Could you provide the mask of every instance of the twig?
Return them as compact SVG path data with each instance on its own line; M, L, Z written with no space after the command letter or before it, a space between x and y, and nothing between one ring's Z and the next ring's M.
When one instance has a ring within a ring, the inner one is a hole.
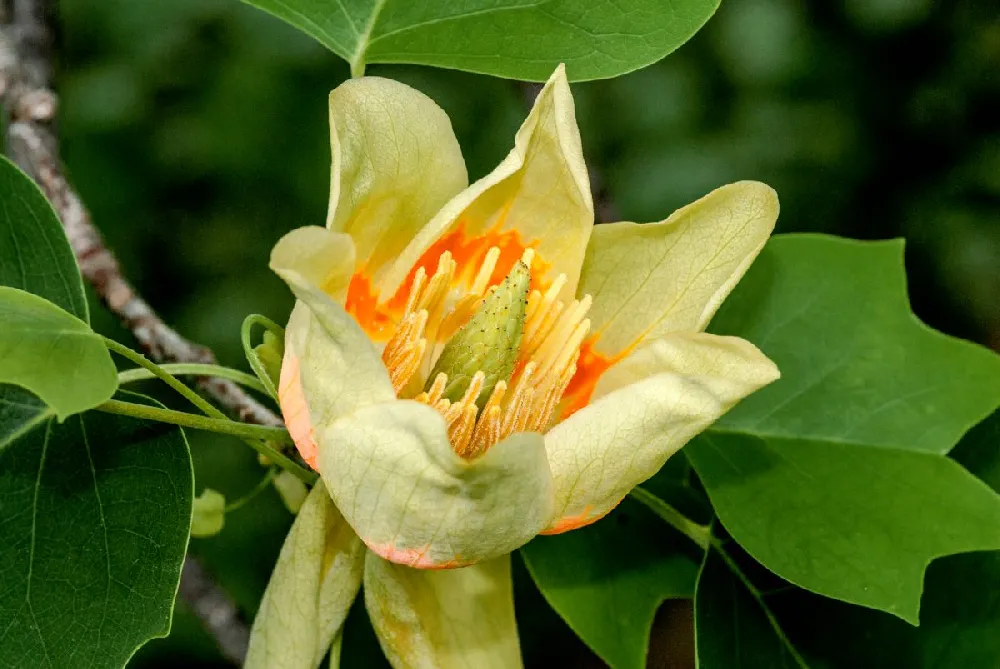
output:
M189 555L183 567L179 593L188 606L199 619L208 633L213 637L225 658L241 666L245 660L249 639L249 629L239 615L236 605L218 585L197 559Z
M37 81L38 73L48 71L41 67L30 67L19 58L23 36L32 32L13 30L4 32L0 40L0 90L8 115L7 141L9 150L16 163L35 179L53 205L63 224L83 275L106 305L133 334L140 345L154 361L215 364L216 358L210 349L187 340L167 325L124 277L117 259L107 247L78 195L64 176L52 127L57 107L57 98L44 82ZM277 415L229 380L217 377L203 377L197 381L201 390L243 422L279 427L284 425Z
M7 114L7 149L17 164L35 179L54 207L64 227L82 273L109 309L120 318L149 356L157 361L214 364L215 356L208 348L192 343L165 324L125 278L113 253L107 248L81 200L64 175L54 129L58 100L51 88L52 0L4 0L0 12L4 24L0 29L0 98ZM179 594L198 617L228 659L242 664L250 633L234 601L228 597L192 555L184 563ZM217 377L203 377L198 380L199 389L244 422L276 427L283 426L281 419L230 380Z

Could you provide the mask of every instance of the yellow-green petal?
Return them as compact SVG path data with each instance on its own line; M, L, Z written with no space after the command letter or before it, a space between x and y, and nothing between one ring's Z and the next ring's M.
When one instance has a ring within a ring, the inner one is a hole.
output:
M311 491L286 538L253 624L245 669L316 669L341 628L361 584L365 551L362 543L340 515L322 486L317 486Z
M418 570L391 563L369 552L366 561L364 583L366 608L383 650L394 669L516 669L522 666L515 618L509 555L461 569L438 571Z
M519 244L535 248L540 259L538 266L546 265L550 277L565 272L568 280L562 296L571 296L576 286L593 222L593 204L575 116L574 104L563 66L559 66L537 97L531 112L517 133L513 150L491 173L474 183L447 204L407 248L386 281L393 289L401 283L409 270L432 244L447 234L461 229L467 239L516 231Z
M552 510L552 484L542 436L532 433L516 434L497 444L481 457L470 461L457 455L449 443L443 418L430 407L413 401L398 400L360 409L336 421L319 434L319 471L335 503L371 550L390 561L422 568L442 568L466 565L506 554L527 542L549 522Z
M395 395L389 376L378 351L353 318L327 294L319 289L303 272L280 265L273 254L272 267L286 282L299 300L294 308L286 328L285 351L278 392L283 417L293 440L306 462L316 468L317 446L316 434L330 423L360 407L394 399Z
M589 314L597 353L615 355L642 342L675 331L701 331L755 258L773 230L779 210L776 193L764 183L740 182L719 188L693 203L675 212L665 221L642 225L628 222L597 226L590 241L578 293L593 295L594 302Z
M650 342L607 372L598 384L596 401L555 426L546 436L546 446L556 490L556 514L546 533L559 533L589 524L611 511L632 488L656 473L671 455L750 393L776 380L780 374L774 364L750 343L735 337L722 337L701 333L675 333Z
M345 82L329 94L332 156L330 204L327 225L332 230L349 234L355 242L359 267L376 287L383 271L417 233L447 201L467 186L468 178L464 162L449 119L436 103L424 94L397 81L375 77L366 77Z
M355 266L355 247L351 237L345 234L332 232L319 226L309 226L293 230L282 237L271 252L270 267L285 279L303 285L314 286L342 304Z

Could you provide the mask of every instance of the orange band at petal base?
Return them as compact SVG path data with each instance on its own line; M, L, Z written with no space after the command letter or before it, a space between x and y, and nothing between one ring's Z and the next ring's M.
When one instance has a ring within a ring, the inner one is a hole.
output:
M429 545L421 549L399 549L393 544L384 544L370 543L362 537L363 541L370 550L380 557L394 563L403 565L418 569L433 570L440 570L458 568L468 566L475 562L462 560L460 556L452 560L442 563L434 562L425 556L430 549Z
M631 346L612 356L606 356L595 351L595 345L599 335L588 337L580 347L580 354L577 362L576 371L567 388L564 395L559 419L563 420L589 404L597 384L603 374L611 367L629 355L634 350Z
M467 233L465 224L460 221L454 230L442 236L425 251L409 271L404 281L389 300L383 302L363 266L354 274L348 288L345 307L355 318L365 332L375 341L386 341L391 337L396 326L403 316L416 274L422 269L429 276L433 275L442 254L449 251L456 265L452 288L468 288L472 285L480 268L491 249L498 248L499 255L487 285L494 285L503 280L527 249L537 247L539 241L525 241L517 229L502 229L498 226L472 236ZM536 254L533 265L531 289L543 289L551 266Z
M314 469L318 469L317 461L318 449L306 399L302 388L300 364L298 357L286 351L280 374L278 394L279 404L287 429L304 461Z
M540 533L543 535L555 535L581 528L593 523L605 517L620 504L624 497L608 509L600 513L595 514L592 506L588 505L581 513L571 516L565 516Z
M348 288L345 304L345 310L352 315L365 332L373 339L377 341L383 341L389 339L392 335L402 313L396 314L382 305L378 304L378 295L363 267L352 276Z

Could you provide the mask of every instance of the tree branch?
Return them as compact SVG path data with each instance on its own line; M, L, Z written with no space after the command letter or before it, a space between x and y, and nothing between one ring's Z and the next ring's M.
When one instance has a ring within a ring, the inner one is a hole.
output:
M156 361L213 364L216 360L212 350L189 341L165 324L122 274L118 260L106 246L83 203L64 175L54 130L58 100L51 88L53 30L51 16L54 8L49 0L5 0L0 8L0 18L5 23L0 29L0 98L7 114L7 147L15 162L39 184L60 218L83 275L109 309L120 318L146 352ZM201 564L190 554L185 560L179 592L230 661L243 663L250 632L236 605L213 580ZM228 379L206 376L197 382L202 392L243 421L268 426L284 426L280 418Z
M5 29L0 48L0 90L8 115L7 139L9 151L17 164L35 179L53 205L63 224L83 275L106 305L133 334L142 348L156 361L213 364L217 361L211 350L188 340L166 325L123 275L117 259L107 247L79 196L66 179L57 150L57 141L53 128L58 100L48 84L49 67L35 61L42 53L37 44L50 41L36 25L23 26L18 23L18 6L44 4L25 0L16 0L13 24ZM231 381L215 377L205 377L198 380L199 388L242 421L271 426L283 426L282 419ZM23 11L23 17L38 18L45 13Z
M180 581L179 595L201 622L205 630L215 641L224 657L236 664L242 665L246 657L249 640L249 628L240 616L237 606L214 580L211 575L194 556L189 555L185 560Z

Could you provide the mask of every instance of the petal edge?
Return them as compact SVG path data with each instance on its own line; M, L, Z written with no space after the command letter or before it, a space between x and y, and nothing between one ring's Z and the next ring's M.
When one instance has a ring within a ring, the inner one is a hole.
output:
M320 436L319 470L335 503L369 548L386 559L425 569L461 567L505 554L525 544L550 521L552 510L552 481L541 435L529 433L515 434L491 448L485 455L472 461L461 458L451 449L443 418L431 408L414 401L399 400L363 408L331 424Z
M676 333L652 342L611 368L598 384L598 392L605 393L589 405L555 426L546 436L546 446L556 488L556 514L543 533L552 534L581 527L600 519L617 505L631 489L657 472L671 455L736 404L742 398L778 378L777 367L749 342L733 337L722 337L701 333Z

